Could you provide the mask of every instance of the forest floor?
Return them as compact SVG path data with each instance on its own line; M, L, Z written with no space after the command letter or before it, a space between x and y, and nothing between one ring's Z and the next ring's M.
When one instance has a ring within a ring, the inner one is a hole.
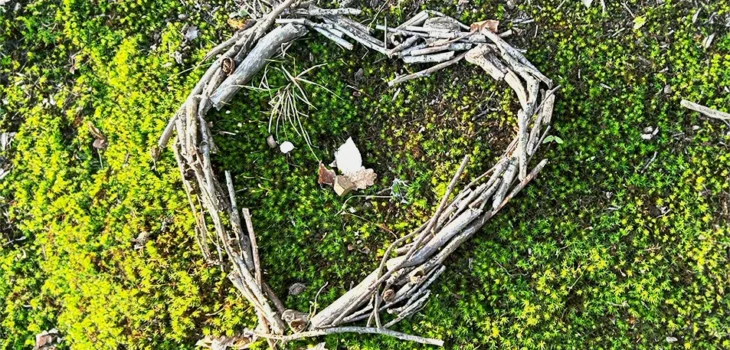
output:
M598 0L588 9L579 1L402 1L353 3L379 24L402 22L422 9L438 10L469 23L491 18L516 33L506 39L559 86L552 126L553 139L536 156L550 161L538 178L448 261L449 269L434 286L431 299L422 311L396 327L399 331L444 339L448 348L730 348L730 269L730 126L679 107L682 98L724 111L730 110L730 3L720 1L606 0L606 13ZM10 172L0 183L2 218L0 244L0 349L30 348L36 333L56 327L64 335L64 349L190 349L206 334L234 334L255 324L255 314L219 270L204 263L192 230L194 224L171 150L154 163L149 153L167 122L205 69L197 65L208 50L231 35L239 22L235 1L0 0L0 128L18 133L2 158ZM493 82L475 66L463 62L427 78L388 88L386 81L425 66L406 66L360 47L350 53L312 32L286 50L231 106L211 116L219 153L214 157L215 167L233 172L239 206L251 208L266 278L281 297L295 281L307 284L303 293L283 300L289 307L305 311L328 304L374 268L388 243L429 218L464 155L471 155L467 178L490 168L514 133L517 101L505 84ZM278 141L291 141L297 148L287 157L267 146L271 91L257 89L264 76L272 88L286 83L282 70L300 72L319 64L306 77L320 85L303 86L312 104L301 125L311 136L313 153L290 124L279 127ZM365 165L378 173L376 186L343 198L317 184L318 161L332 162L334 150L350 136L361 149ZM335 335L324 338L328 349L408 349L421 346L376 336ZM109 142L105 149L94 148L96 128ZM143 231L152 237L140 250L133 241ZM291 348L307 347L320 339L290 343ZM659 130L650 140L641 137L647 127ZM195 38L183 36L193 26L200 32ZM378 192L392 198L366 198Z

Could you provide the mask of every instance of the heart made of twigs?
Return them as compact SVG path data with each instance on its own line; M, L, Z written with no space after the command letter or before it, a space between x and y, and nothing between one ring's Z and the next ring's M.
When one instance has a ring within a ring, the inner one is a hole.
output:
M347 17L360 14L358 9L320 9L308 3L286 0L252 23L242 28L229 39L214 48L205 58L217 57L168 124L152 155L158 156L176 130L177 136L173 146L184 186L196 219L196 238L207 262L224 267L232 283L253 306L259 319L258 327L234 337L208 337L201 342L213 348L246 347L259 338L266 339L273 348L277 346L275 340L284 341L343 332L380 334L416 342L442 346L443 341L392 331L390 327L421 309L430 296L429 286L445 271L444 260L495 215L540 172L548 160L543 160L528 171L528 165L549 130L555 96L552 87L552 81L535 68L520 52L505 42L495 31L497 23L488 20L467 26L450 17L434 11L423 11L397 27L375 26L384 32L384 42L371 36L371 29ZM353 47L346 37L372 50L407 63L437 63L426 70L398 77L389 82L390 86L429 75L462 60L477 65L497 81L505 81L516 94L520 105L517 134L500 159L490 170L473 180L458 193L453 193L458 181L468 162L468 156L464 159L431 218L414 231L401 237L388 247L379 267L358 284L324 309L312 315L286 308L262 278L257 246L248 210L238 211L230 173L225 172L226 186L221 185L211 165L211 155L217 149L205 118L211 108L221 109L284 45L307 34L311 29L350 51ZM214 239L221 243L216 252L209 245ZM368 326L344 326L366 320ZM212 222L216 232L208 232L207 222ZM383 311L393 315L386 322ZM195 210L199 205L204 211Z

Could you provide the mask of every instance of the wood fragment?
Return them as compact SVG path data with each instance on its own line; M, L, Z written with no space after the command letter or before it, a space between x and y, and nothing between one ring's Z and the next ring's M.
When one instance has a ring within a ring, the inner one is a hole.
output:
M249 235L249 239L252 253L254 272L256 281L259 287L263 287L262 279L262 275L259 255L258 250L257 241L255 236L254 229L249 209L247 208L243 208L242 211L247 230Z
M516 159L510 159L506 169L502 177L502 181L500 186L494 196L493 205L495 209L501 205L506 194L509 189L514 178L517 172L517 163Z
M506 60L513 58L523 66L526 71L545 83L548 87L552 87L553 83L551 79L548 78L538 70L517 50L508 44L498 35L488 30L482 30L481 34L491 41L494 42L503 54L502 57Z
M360 15L362 11L360 9L350 8L321 9L314 6L312 6L308 9L297 9L294 13L307 16L314 16L319 17L326 16L349 15Z
M450 60L440 63L422 71L417 72L412 74L404 75L398 77L388 82L388 86L392 86L408 81L420 78L429 76L433 73L439 70L443 69L456 63L465 57L465 53L463 53Z
M403 61L407 64L422 63L438 63L447 61L453 58L456 52L453 51L449 51L447 52L430 55L412 56L407 56L403 57Z
M448 44L435 46L414 50L409 53L412 56L416 56L432 54L444 51L463 51L468 50L472 48L473 44L469 43L452 43Z
M253 269L257 263L257 253L255 250L252 256L251 250L255 242L249 240L244 237L240 218L238 211L232 179L231 175L229 171L225 171L226 182L230 201L230 210L229 212L231 220L231 225L235 235L238 247L241 252L242 253L248 269ZM247 209L244 212L244 217L246 220ZM249 231L249 235L252 235L252 231ZM260 287L260 277L258 280Z
M419 249L411 256L396 257L387 262L388 270L393 270L399 267L406 267L415 266L424 262L441 247L470 223L482 214L481 210L475 209L469 209L463 214L459 216L453 221L447 225L431 239L430 239L426 245Z
M468 51L465 57L466 61L479 66L488 73L491 77L497 81L503 80L505 76L506 67L494 57L492 49L488 46L484 44L479 44L478 46Z
M520 103L523 109L528 109L528 103L527 94L525 88L522 84L520 80L514 72L510 70L508 70L504 77L504 79L507 83L510 86L517 96Z
M353 26L346 27L341 23L329 20L329 23L334 25L335 29L343 33L347 36L364 46L377 52L384 54L386 54L386 50L384 48L384 44L379 40L374 38L367 33L361 30L357 27Z
M723 120L730 120L730 114L712 109L702 105L683 99L680 103L682 107L695 111L704 115L711 118Z
M518 111L518 137L517 156L519 172L518 170L518 179L523 180L527 175L527 144L528 140L527 123L527 113L522 109Z
M261 39L236 69L235 72L225 79L210 97L214 107L219 110L230 101L233 96L257 73L260 71L267 62L280 48L282 44L287 43L306 34L306 27L294 24L288 24L281 27L277 27Z

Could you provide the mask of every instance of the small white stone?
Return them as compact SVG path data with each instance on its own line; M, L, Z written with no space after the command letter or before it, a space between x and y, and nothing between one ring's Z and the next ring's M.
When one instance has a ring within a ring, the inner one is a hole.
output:
M294 149L294 145L290 142L289 141L285 141L279 146L280 150L283 154L286 154L290 152Z

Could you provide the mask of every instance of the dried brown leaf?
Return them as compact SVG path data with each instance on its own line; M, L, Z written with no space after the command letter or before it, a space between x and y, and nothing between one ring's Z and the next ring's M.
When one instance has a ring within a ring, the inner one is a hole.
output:
M499 24L500 22L497 20L483 20L485 21L476 22L472 24L471 25L471 30L472 32L476 32L480 31L484 29L487 29L494 33L497 33Z
M318 182L319 184L332 185L334 185L336 175L335 171L328 168L321 162L319 163Z
M370 186L374 185L375 180L377 176L373 169L367 169L363 168L352 174L348 176L350 180L355 186L358 189L363 190Z

